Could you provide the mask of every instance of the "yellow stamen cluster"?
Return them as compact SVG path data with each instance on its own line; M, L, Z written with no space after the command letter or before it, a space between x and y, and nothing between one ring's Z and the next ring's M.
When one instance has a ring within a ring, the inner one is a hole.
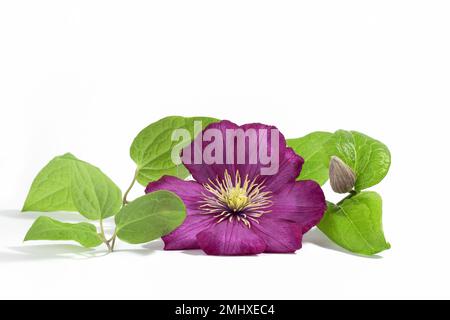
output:
M259 223L257 219L270 211L266 210L271 206L272 202L270 201L271 195L270 191L265 191L264 181L258 182L258 177L255 177L251 182L247 175L243 181L238 170L236 172L234 180L225 169L223 181L216 178L213 182L210 178L208 183L204 184L204 188L208 191L208 194L203 194L204 197L200 206L203 210L205 214L213 214L218 219L217 224L227 219L232 222L234 218L251 228L251 222Z

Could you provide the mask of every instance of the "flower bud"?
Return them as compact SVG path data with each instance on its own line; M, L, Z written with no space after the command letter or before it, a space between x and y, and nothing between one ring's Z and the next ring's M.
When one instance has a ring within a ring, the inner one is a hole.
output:
M356 180L356 176L352 169L346 164L337 156L332 156L330 163L329 173L330 179L330 183L333 190L337 193L348 193L354 188Z

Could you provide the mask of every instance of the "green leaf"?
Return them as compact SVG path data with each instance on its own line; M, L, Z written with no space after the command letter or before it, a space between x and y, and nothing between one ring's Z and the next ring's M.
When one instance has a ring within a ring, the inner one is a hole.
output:
M326 147L326 143L330 140L333 134L328 132L314 132L303 137L295 139L288 139L286 144L305 160L301 173L297 180L313 180L317 182L321 185L325 184L329 176L329 164L331 155Z
M186 215L186 209L181 199L173 193L166 191L157 191L141 197L128 204L116 215L115 220L117 228L117 236L122 240L128 243L135 244L146 243L166 235L171 232L183 223Z
M355 188L357 191L369 188L381 182L388 172L391 164L391 156L387 147L381 142L361 133L354 131L349 131L339 130L333 136L333 138L326 144L332 154L339 157L342 160L353 170L356 175L356 181Z
M336 205L329 203L328 208L322 220L318 226L321 231L337 244L352 252L367 255L373 255L390 248L390 244L386 240L383 233L382 224L382 199L376 192L363 192L343 201L341 205Z
M84 216L89 219L95 220L112 216L120 210L121 204L121 190L103 173L98 168L78 159L71 154L65 154L65 155L54 158L48 165L44 167L35 179L32 185L22 211L37 211L41 212L64 211L78 211Z
M208 125L220 120L206 117L194 117L188 118L177 116L171 116L162 119L150 125L141 131L133 141L130 151L130 155L137 165L137 179L140 184L147 186L149 182L158 180L164 175L171 175L183 179L189 176L189 173L183 164L174 164L171 156L174 146L179 145L180 141L172 141L172 135L175 129L185 129L189 132L191 139L185 141L181 146L183 147L187 146L198 132L194 132L194 122L200 121L203 129Z
M24 241L37 240L72 240L77 242L81 245L88 248L96 247L103 243L94 225L85 222L73 224L71 223L63 223L45 216L40 216L33 224L26 235Z

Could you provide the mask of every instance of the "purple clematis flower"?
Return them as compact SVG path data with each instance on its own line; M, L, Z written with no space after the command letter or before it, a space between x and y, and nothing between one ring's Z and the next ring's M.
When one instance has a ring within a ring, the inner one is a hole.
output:
M272 132L277 128L261 124L249 124L240 126L228 121L222 121L208 126L203 133L214 128L214 133L222 133L223 152L216 151L211 154L222 160L212 164L199 163L185 157L186 153L193 154L195 150L205 152L209 145L199 137L183 150L183 162L196 181L187 181L166 175L158 181L150 183L146 189L146 193L162 190L167 190L175 193L183 200L187 209L187 218L179 228L163 238L166 250L201 249L209 255L250 255L262 253L292 253L301 248L303 235L320 221L326 208L325 198L321 188L315 181L295 181L300 173L304 160L288 147L282 134L268 135L268 131ZM231 130L246 130L253 129L257 139L252 141L248 136L245 140L245 161L238 161L240 151L227 140L227 132ZM251 147L259 153L265 145L268 153L276 162L278 169L276 173L271 175L261 175L261 170L267 165L266 161L256 160L250 153ZM277 139L277 143L272 143L272 139ZM232 157L227 158L231 151Z

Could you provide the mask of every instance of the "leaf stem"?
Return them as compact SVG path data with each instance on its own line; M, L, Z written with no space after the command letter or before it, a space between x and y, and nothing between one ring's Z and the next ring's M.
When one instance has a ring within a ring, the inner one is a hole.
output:
M114 250L116 240L117 236L116 231L115 231L113 236L110 241L112 241L111 246L111 250Z
M133 180L128 188L125 192L123 196L122 206L124 206L128 204L128 199L127 199L129 194L131 190L132 188L133 190L134 185L136 182L138 174L138 169L136 169L136 172L134 174Z
M358 194L360 192L358 192L354 190L353 190L351 191L350 191L349 195L348 195L336 204L338 206L342 205L344 201L349 199Z
M136 169L135 172L133 179L130 185L124 194L122 204L122 208L126 206L129 203L127 199L130 192L134 186L137 180L138 173L138 169ZM113 235L110 239L105 242L107 245L111 253L114 249L117 236L117 226L116 228Z
M111 246L109 242L106 238L104 230L103 221L103 220L101 217L99 222L100 224L100 229L103 242L105 243L107 247L109 252L112 252L113 248Z

